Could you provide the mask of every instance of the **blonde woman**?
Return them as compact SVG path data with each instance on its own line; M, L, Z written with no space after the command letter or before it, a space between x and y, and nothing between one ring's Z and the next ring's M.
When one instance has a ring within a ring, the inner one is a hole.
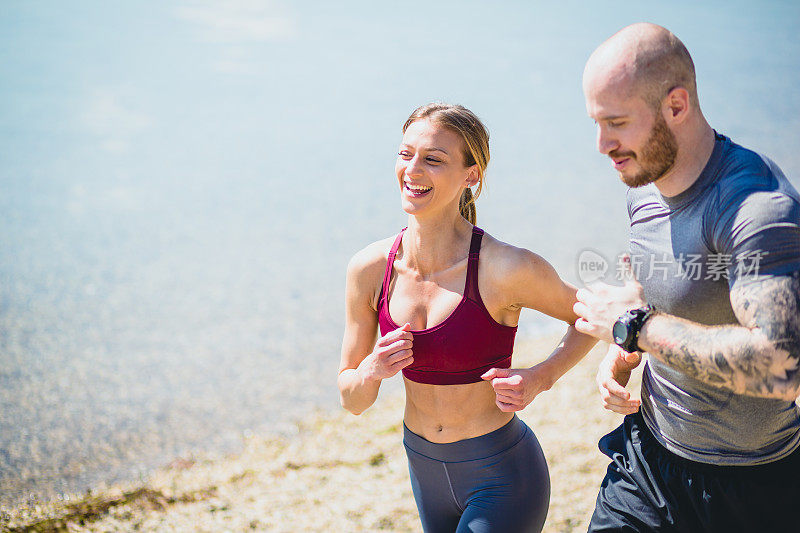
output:
M416 109L403 126L403 137L395 165L402 208L408 215L408 227L395 236L372 244L354 255L348 267L346 294L346 321L338 383L343 407L358 415L375 401L382 380L403 372L406 394L404 435L413 491L425 532L541 531L549 504L550 483L546 461L535 434L515 414L577 363L596 342L573 329L576 288L561 280L549 263L532 252L498 241L475 226L474 186L479 195L489 159L488 132L475 114L460 105L430 104ZM521 308L533 308L570 324L565 337L546 360L530 368L510 369L511 356Z

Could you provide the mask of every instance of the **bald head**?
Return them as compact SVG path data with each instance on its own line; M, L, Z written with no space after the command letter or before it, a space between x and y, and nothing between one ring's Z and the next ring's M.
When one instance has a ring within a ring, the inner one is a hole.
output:
M624 28L612 36L598 47L589 58L584 71L584 90L614 86L618 89L627 91L629 96L640 96L654 109L658 108L666 95L676 87L683 87L689 94L689 99L694 106L699 107L697 95L694 66L688 50L676 36L663 27L649 23L637 23Z

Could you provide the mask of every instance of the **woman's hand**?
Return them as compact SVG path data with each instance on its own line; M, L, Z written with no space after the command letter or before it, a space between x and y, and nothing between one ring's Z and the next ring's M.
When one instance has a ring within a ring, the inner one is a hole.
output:
M552 385L553 380L547 368L541 364L527 369L508 369L492 368L481 376L482 380L490 381L496 395L496 404L501 411L508 412L522 411L541 392L548 390Z
M364 381L379 381L393 376L406 367L413 363L412 341L413 337L410 331L411 327L409 323L405 323L402 327L389 332L378 340L373 351L359 364L358 372Z

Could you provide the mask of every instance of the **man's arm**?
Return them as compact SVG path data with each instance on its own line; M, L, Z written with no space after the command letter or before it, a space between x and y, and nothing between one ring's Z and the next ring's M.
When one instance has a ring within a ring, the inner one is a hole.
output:
M709 250L734 258L758 257L755 275L736 269L729 273L729 296L738 324L712 327L659 313L647 320L637 343L653 357L698 380L745 395L794 401L800 394L800 254L800 201L792 194L783 191L773 182L767 183L762 180L764 168L751 175L744 172L723 191L705 217L708 227L703 230ZM621 288L601 284L579 290L575 311L582 317L576 324L577 329L612 343L611 328L618 317L628 310L641 307L645 304L643 287L635 280L627 260L627 280Z
M792 401L800 397L800 271L790 275L778 276L736 285L731 289L730 300L740 326L705 326L672 316L657 314L647 321L639 336L639 346L653 356L692 377L712 385L729 389L739 394Z

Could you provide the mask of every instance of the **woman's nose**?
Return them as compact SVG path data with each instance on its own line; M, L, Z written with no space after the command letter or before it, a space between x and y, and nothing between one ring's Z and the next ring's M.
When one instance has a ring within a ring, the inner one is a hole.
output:
M414 156L414 157L407 161L405 173L410 176L414 176L422 174L422 167L418 156Z

